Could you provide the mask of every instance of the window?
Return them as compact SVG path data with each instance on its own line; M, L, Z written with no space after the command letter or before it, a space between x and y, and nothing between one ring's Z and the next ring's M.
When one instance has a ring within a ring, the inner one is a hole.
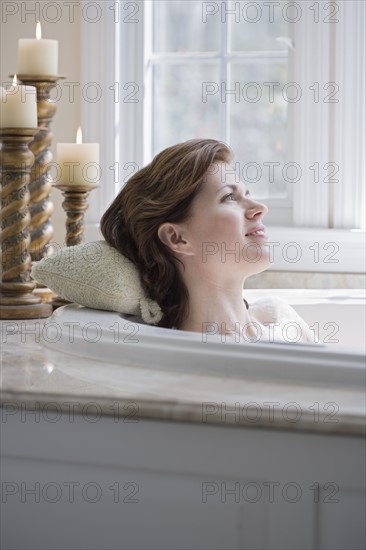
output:
M84 81L105 82L106 91L99 105L99 116L92 116L90 105L83 103L83 123L89 140L101 140L103 187L88 214L89 222L97 222L108 204L131 174L150 160L155 153L167 146L192 137L213 137L228 142L234 150L237 169L254 194L268 204L270 211L267 221L282 240L284 233L280 227L292 227L291 233L299 243L305 230L307 243L311 232L317 230L318 241L328 242L333 238L346 249L361 250L364 241L365 163L365 3L360 0L296 2L258 0L254 1L145 0L101 2L105 15L97 25L83 24L82 42ZM331 270L345 271L353 269L345 262Z
M243 179L256 197L272 202L270 209L273 215L275 207L281 206L281 213L277 211L278 223L290 222L291 186L282 176L289 159L288 104L286 100L288 73L289 20L295 14L282 15L286 1L276 2L276 10L257 2L205 2L194 0L189 2L160 0L144 2L145 51L147 108L145 108L144 158L146 162L166 146L195 137L210 137L228 142L235 152L235 166L238 176ZM288 211L284 221L284 210Z

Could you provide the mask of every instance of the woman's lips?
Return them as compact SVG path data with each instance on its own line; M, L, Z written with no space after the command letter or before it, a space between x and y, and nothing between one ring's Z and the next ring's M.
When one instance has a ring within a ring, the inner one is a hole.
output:
M254 228L248 232L245 236L247 237L254 238L263 238L267 239L266 228L263 226L255 228Z

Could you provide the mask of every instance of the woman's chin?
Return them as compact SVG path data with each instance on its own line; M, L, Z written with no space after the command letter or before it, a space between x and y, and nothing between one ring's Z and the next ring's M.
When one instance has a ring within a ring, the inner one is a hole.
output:
M270 250L267 245L268 237L266 236L258 236L254 239L247 239L242 249L242 258L246 263L255 264L262 264L266 266L270 264Z
M260 273L268 269L272 264L270 257L270 251L268 246L261 246L257 245L256 247L247 247L246 254L243 258L242 262L244 266L245 271L250 275Z

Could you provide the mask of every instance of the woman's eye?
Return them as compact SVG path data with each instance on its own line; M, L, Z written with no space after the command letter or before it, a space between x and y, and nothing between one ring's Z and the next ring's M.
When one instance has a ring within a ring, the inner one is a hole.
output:
M233 193L231 193L227 195L224 197L224 201L225 200L229 197L233 197L235 200L235 197Z

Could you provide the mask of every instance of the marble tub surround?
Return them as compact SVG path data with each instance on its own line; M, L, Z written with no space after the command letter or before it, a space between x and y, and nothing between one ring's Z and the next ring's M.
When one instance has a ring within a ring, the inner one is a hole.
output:
M137 421L142 418L237 427L266 428L280 430L320 432L326 434L343 434L363 437L365 430L365 395L363 386L353 387L335 386L331 384L291 383L230 377L178 372L171 372L167 369L150 369L79 357L44 347L39 336L46 321L25 321L18 331L14 330L14 323L3 321L1 325L2 337L2 358L1 399L5 417L16 411L33 411L41 416L52 419L63 411L67 415L77 414L88 415L91 419L106 416L125 421Z
M252 276L248 278L245 284L245 288L250 289L323 289L365 289L366 285L366 278L364 274L358 273L338 273L316 272L275 271L270 270Z

